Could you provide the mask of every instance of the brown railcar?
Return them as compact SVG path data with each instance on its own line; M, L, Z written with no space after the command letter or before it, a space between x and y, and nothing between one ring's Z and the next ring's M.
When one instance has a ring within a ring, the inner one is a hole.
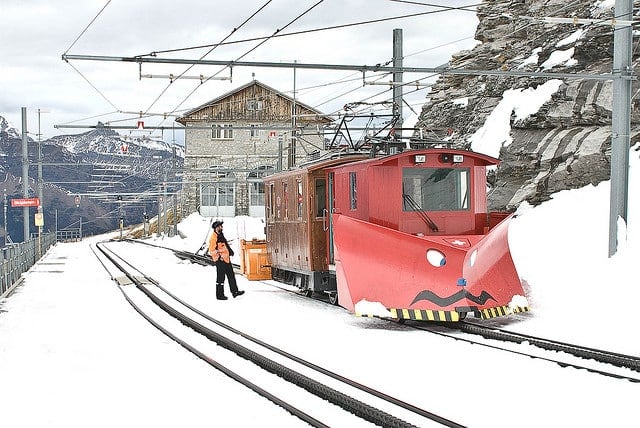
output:
M265 190L265 211L267 248L273 278L294 285L309 296L315 292L326 293L331 297L336 294L335 275L330 266L331 262L327 240L327 231L330 226L331 202L327 200L327 185L326 168L337 166L349 162L366 159L367 155L357 154L350 154L305 164L296 169L273 174L264 178Z

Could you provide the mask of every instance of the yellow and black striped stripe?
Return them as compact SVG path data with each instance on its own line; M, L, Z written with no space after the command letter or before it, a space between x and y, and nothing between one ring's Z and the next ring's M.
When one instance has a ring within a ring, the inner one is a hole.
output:
M514 313L528 312L530 310L529 307L515 307L511 308L505 305L506 306L502 306L491 308L485 309L480 311L475 315L478 316L478 315L483 319L489 319L497 317L504 316Z
M458 322L463 318L460 313L455 311L433 310L409 309L398 309L390 308L389 311L391 315L390 318L396 319L424 321L451 322ZM497 317L504 316L514 313L529 312L529 307L517 307L511 308L505 305L486 309L479 311L474 311L475 316L484 319L489 319ZM356 313L357 316L366 317L372 317L379 318L381 317L369 314L362 314Z
M391 314L391 318L408 320L429 321L454 322L460 321L460 314L454 311L407 309L388 309ZM365 314L357 314L355 315L366 317L371 317L371 315Z

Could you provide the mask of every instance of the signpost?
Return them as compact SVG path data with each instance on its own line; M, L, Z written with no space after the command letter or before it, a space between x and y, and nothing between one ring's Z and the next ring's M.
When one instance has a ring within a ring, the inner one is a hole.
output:
M40 199L38 198L18 198L16 199L11 199L11 207L38 207L40 204Z

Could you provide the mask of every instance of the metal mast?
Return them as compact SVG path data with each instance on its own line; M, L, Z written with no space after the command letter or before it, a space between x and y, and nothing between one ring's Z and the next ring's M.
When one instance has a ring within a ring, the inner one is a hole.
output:
M27 126L27 116L26 107L21 107L22 123L22 169L23 191L23 197L28 199L29 193L29 179L28 170L29 166L28 153ZM26 242L29 238L29 206L23 206L23 242Z
M609 258L617 252L618 236L618 217L627 222L628 198L628 177L630 138L631 92L632 82L630 78L633 72L632 63L632 29L630 25L614 27L613 90L612 120L611 158L609 241ZM614 13L615 19L632 19L633 0L616 0Z
M393 29L393 66L397 71L393 71L393 114L397 119L395 127L398 128L402 128L403 122L403 75L402 69L403 63L403 34L402 29Z

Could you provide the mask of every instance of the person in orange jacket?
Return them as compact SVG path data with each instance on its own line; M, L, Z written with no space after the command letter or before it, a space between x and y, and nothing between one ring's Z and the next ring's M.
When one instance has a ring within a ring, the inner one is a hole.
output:
M231 293L234 298L244 294L244 291L238 290L234 272L229 258L235 254L223 234L223 222L215 220L212 224L213 231L209 241L209 254L215 263L216 269L216 298L219 300L228 300L224 293L224 286L225 274L228 280Z

